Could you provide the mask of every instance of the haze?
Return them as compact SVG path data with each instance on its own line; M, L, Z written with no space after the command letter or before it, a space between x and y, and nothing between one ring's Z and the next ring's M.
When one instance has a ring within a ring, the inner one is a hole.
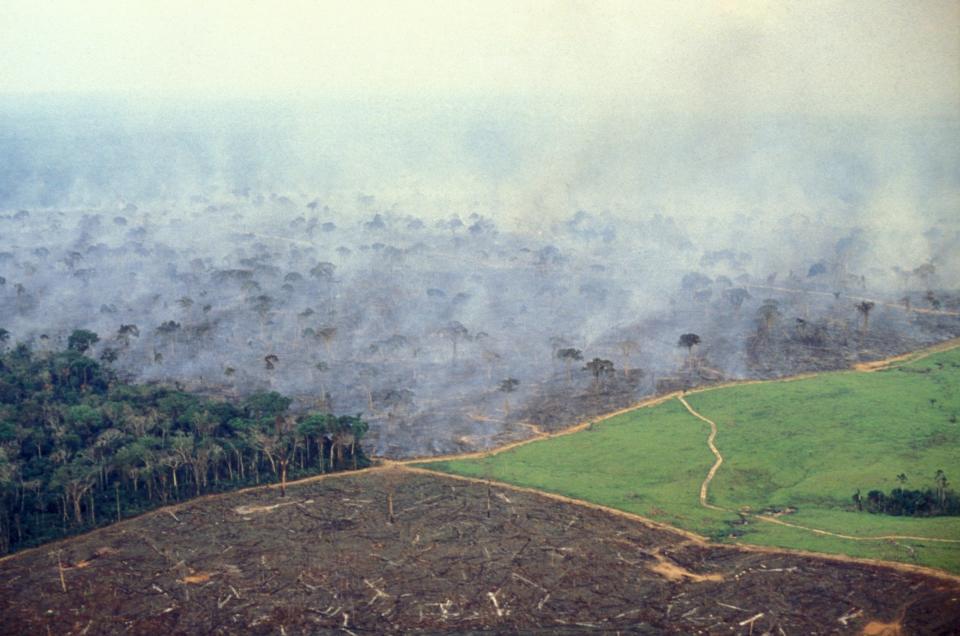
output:
M655 391L664 377L687 382L777 374L844 365L862 352L897 351L950 336L957 328L940 310L960 273L960 2L387 3L115 2L5 2L0 36L0 323L16 340L51 349L80 327L97 331L104 347L123 348L114 366L136 381L178 382L223 396L271 388L295 395L299 406L368 414L376 452L403 455L485 446L530 424L571 418L628 403ZM616 363L619 375L601 388L580 363L569 367L556 354L566 347ZM859 340L849 336L860 319L852 301L866 295L884 301ZM699 363L693 367L676 339L692 331L703 337ZM137 324L142 337L118 345L120 325ZM509 407L499 386L508 377L520 381ZM813 341L830 355L813 361L805 348ZM930 312L895 311L905 300ZM770 299L777 304L777 325L767 321Z

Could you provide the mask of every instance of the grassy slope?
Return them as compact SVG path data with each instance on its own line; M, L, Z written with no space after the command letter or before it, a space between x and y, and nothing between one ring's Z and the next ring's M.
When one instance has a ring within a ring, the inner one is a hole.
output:
M953 350L879 373L837 372L799 381L745 385L693 394L687 400L695 409L718 424L717 445L725 460L710 487L710 502L734 510L748 505L755 512L769 506L796 506L798 511L782 518L787 522L857 536L893 534L960 539L960 517L923 519L871 515L850 510L853 490L890 489L897 486L896 474L907 474L907 488L929 488L935 471L942 468L952 480L960 480L960 422L949 421L954 416L960 421L960 350ZM533 443L484 459L428 463L434 469L534 487L623 509L717 538L727 535L736 515L704 509L698 503L699 486L714 460L705 443L709 426L688 414L676 400L616 417L581 433ZM915 540L881 541L852 541L752 520L744 529L746 542L918 563L960 572L960 544L940 544Z

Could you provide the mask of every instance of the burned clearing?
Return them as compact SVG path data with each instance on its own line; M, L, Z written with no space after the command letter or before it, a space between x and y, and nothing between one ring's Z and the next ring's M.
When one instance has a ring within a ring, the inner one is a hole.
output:
M285 499L273 488L203 498L0 561L0 607L3 633L97 634L102 633L377 633L416 630L424 632L547 632L616 631L694 633L858 633L871 623L898 624L908 633L949 633L960 621L960 585L953 579L886 567L768 551L708 545L677 532L647 526L636 520L526 492L446 477L427 475L398 467L292 485Z

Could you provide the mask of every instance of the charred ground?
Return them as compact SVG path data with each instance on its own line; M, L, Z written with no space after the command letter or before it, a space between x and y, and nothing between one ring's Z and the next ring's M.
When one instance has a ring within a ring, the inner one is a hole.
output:
M378 633L403 631L497 633L507 631L566 633L600 630L685 633L712 632L857 633L871 622L900 624L908 633L949 633L960 620L957 581L887 567L773 552L710 546L674 531L650 527L635 520L529 493L446 477L418 474L399 467L296 485L284 499L271 488L200 499L0 561L0 603L3 633L95 634L100 633ZM393 500L394 522L389 524L389 500Z

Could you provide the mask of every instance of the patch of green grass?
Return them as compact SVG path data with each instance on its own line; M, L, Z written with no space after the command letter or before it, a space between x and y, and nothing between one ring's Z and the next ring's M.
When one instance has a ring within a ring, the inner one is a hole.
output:
M771 507L796 506L797 512L782 518L787 522L859 537L891 535L960 539L960 517L912 518L875 515L853 509L852 493L898 488L897 474L907 475L906 488L932 488L934 472L941 468L953 482L960 483L960 362L960 350L953 350L877 373L836 372L796 381L743 385L691 394L686 398L692 407L718 424L716 444L725 459L710 487L709 502L726 508L758 511ZM753 520L745 526L732 526L737 515L703 509L698 500L700 485L714 460L706 444L709 425L691 416L677 400L617 416L580 433L536 442L483 459L426 463L427 468L541 489L629 511L715 538L727 538L735 527L744 542L916 563L960 572L960 545L917 540L853 541Z

